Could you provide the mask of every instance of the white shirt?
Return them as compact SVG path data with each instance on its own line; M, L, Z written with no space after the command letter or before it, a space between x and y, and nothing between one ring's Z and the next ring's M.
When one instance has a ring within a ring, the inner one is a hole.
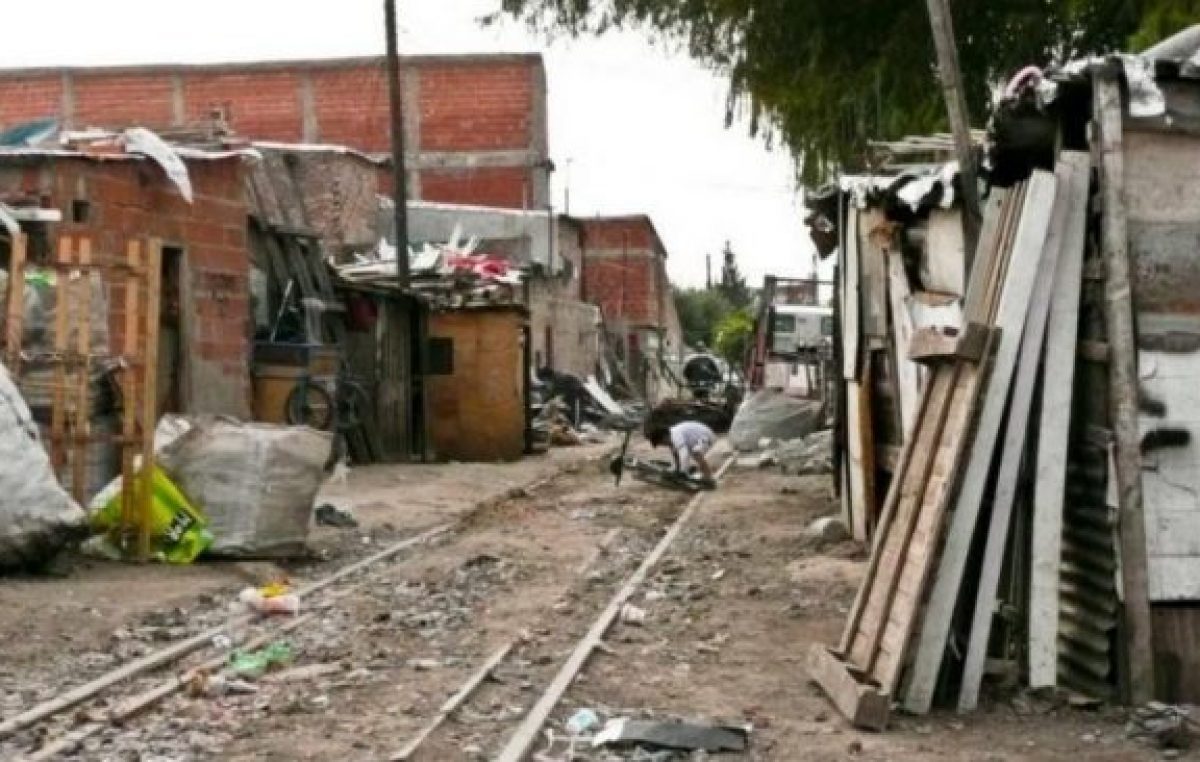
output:
M715 443L715 434L704 424L694 421L685 421L673 426L670 430L671 446L678 456L680 468L686 471L690 464L692 454L704 455Z

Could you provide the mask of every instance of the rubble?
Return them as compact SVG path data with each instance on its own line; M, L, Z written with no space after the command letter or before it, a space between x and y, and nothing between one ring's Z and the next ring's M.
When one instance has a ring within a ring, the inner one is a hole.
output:
M755 393L745 400L734 418L729 430L729 441L740 453L760 449L760 440L789 440L804 437L816 430L824 427L825 407L821 401L793 397L781 392L766 390Z

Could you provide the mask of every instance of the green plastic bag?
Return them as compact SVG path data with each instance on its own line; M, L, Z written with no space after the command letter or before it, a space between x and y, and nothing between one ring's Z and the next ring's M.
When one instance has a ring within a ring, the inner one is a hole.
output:
M263 648L249 652L238 650L230 654L230 663L233 669L239 676L251 678L258 678L273 667L289 663L293 657L293 650L289 643L282 641L277 641Z
M175 564L190 564L213 543L213 538L206 517L193 505L161 468L156 465L153 469L151 479L151 505L150 528L151 555L155 560ZM95 531L104 535L104 544L118 553L121 546L120 526L123 492L118 478L93 500L92 526Z

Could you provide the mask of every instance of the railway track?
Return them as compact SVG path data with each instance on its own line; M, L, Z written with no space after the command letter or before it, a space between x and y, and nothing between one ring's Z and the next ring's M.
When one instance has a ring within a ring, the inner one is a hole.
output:
M438 686L448 698L416 717L388 749L376 749L364 759L439 760L462 758L464 748L506 762L526 759L555 707L596 650L604 648L603 636L704 498L679 495L665 501L681 508L668 527L612 526L592 554L572 570L554 605L533 626L514 633L462 665L467 672L459 683ZM75 758L91 739L115 740L140 723L159 720L200 675L220 675L227 665L230 642L244 649L255 648L283 637L301 635L325 612L336 610L344 600L370 600L407 583L391 574L396 564L421 558L421 550L459 540L473 529L461 523L442 525L399 542L297 590L305 602L303 616L285 620L239 616L153 652L0 721L0 757L27 761ZM464 650L462 639L448 638L439 656ZM524 488L527 495L564 477L560 474ZM212 758L201 751L188 758Z

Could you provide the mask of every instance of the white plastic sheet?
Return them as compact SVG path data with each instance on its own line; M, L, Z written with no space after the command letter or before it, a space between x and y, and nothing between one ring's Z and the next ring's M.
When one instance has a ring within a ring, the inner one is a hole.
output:
M39 440L37 427L28 408L5 368L0 365L0 568L9 569L33 566L54 555L62 546L86 533L86 515L56 480L45 451Z

